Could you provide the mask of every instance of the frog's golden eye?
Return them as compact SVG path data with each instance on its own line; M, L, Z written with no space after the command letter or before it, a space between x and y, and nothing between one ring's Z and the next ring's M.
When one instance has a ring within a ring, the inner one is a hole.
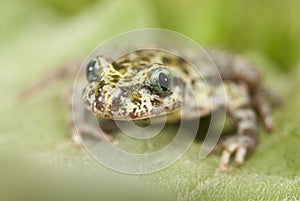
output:
M168 70L164 68L159 68L161 69L157 69L151 73L150 78L147 84L151 91L152 91L161 95L168 95L171 91L172 84L173 82L173 78L171 74Z
M88 81L88 82L92 83L91 82L99 81L101 77L99 71L99 66L97 64L96 60L93 60L89 62L86 68L86 77Z

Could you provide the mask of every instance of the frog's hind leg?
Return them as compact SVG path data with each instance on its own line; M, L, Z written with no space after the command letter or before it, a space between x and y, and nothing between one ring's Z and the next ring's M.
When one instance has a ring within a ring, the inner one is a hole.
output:
M282 104L282 98L273 93L269 91L263 89L259 89L255 91L253 97L253 102L256 107L260 117L262 121L265 128L268 132L272 132L274 129L274 124L273 117L271 111L271 107L272 105L279 106Z
M221 156L219 170L223 172L228 170L228 167L230 162L230 158L234 155L234 163L237 167L244 163L247 153L253 151L257 143L258 137L258 128L256 114L251 104L251 100L248 93L248 86L241 84L237 84L233 82L227 82L224 84L227 97L227 101L226 108L229 116L233 123L237 129L236 134L228 137L221 141L219 145L223 150Z
M21 103L25 101L26 101L26 99L50 85L59 81L72 78L75 79L76 74L79 70L81 62L82 61L72 61L65 65L59 67L52 72L49 73L37 82L26 88L20 93L17 100Z
M234 81L238 83L244 83L248 86L249 90L253 97L253 102L258 111L259 115L260 116L267 131L270 132L274 129L274 125L273 120L271 113L271 107L270 103L276 105L280 105L282 102L281 98L269 91L260 88L261 76L260 72L257 70L251 62L242 56L237 54L229 53L225 51L214 50L210 50L209 52L215 62L219 72L222 78L225 82L230 81Z
M212 57L221 76L223 80L227 81L229 80L237 82L241 82L247 84L250 90L254 90L260 85L261 79L261 75L260 73L249 60L238 54L231 53L226 51L222 51L214 49L208 51L209 55Z

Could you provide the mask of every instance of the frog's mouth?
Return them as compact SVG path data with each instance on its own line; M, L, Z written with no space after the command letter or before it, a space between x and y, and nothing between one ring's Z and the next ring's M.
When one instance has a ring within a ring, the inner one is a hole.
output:
M118 120L126 120L124 121L133 120L142 120L155 117L160 117L164 115L168 115L172 113L175 113L179 111L180 107L179 105L174 106L173 108L167 107L168 108L164 108L158 107L160 108L154 108L150 111L146 113L146 112L134 110L130 112L125 115L120 115L117 113L113 113L111 119Z
M147 112L134 113L130 113L129 115L132 121L133 120L138 120L150 118L164 116L162 115L167 115L178 111L180 108L181 104L178 102L174 103L173 102L172 106L168 105L163 105L154 107L150 110Z

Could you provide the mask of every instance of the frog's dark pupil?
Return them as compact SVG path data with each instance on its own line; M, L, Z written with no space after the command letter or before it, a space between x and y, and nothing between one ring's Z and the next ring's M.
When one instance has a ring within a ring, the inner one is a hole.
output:
M160 87L161 87L163 91L167 91L169 88L169 80L168 76L164 73L160 73L159 76L159 81Z
M87 66L86 71L87 80L90 82L97 81L99 78L99 73L97 68L95 68L96 62L97 61L92 61L90 62L89 62Z

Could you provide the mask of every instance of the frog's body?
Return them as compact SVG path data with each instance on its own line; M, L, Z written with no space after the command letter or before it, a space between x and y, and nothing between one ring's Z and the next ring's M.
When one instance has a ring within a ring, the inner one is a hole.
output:
M135 120L144 119L157 116L164 114L173 114L172 122L180 119L180 115L176 115L180 107L185 106L189 112L185 113L187 119L207 115L220 106L225 106L227 112L232 121L237 127L237 134L223 141L220 145L224 150L221 158L220 169L226 171L229 161L231 155L235 153L235 163L239 165L243 163L247 152L253 150L257 142L258 132L258 128L255 107L257 107L264 121L266 128L271 130L273 126L272 119L269 112L269 107L262 97L260 91L260 74L250 65L248 61L241 57L236 55L215 51L209 52L216 63L223 82L215 82L211 75L207 60L201 58L198 64L200 69L203 68L203 74L199 74L186 60L179 56L171 53L159 50L139 50L127 54L114 61L108 59L100 56L91 61L87 67L87 76L89 83L85 88L83 94L83 100L87 109L96 115L102 117L117 120ZM194 97L188 87L191 87L197 101L188 102ZM224 91L226 99L219 98ZM213 100L223 100L221 101L211 101Z
M189 63L181 57L172 53L159 50L141 50L129 53L112 62L101 56L90 62L88 68L99 71L99 78L95 81L90 82L85 88L83 97L86 107L92 112L98 116L118 120L132 120L143 119L168 113L172 113L179 109L182 103L190 100L195 93L198 102L191 101L188 106L190 111L185 115L190 115L183 117L188 119L209 114L214 109L221 105L225 105L225 99L217 96L225 95L222 93L224 82L215 83L211 77L215 70L209 63L201 58L200 68L205 69L205 73L199 72ZM168 94L161 93L159 90L153 90L150 83L153 76L157 76L161 70L172 76L172 87L168 90L172 93ZM239 85L235 85L231 82L225 81L225 91L229 98L235 95L235 99L230 100L231 105L246 104L248 98L248 94L233 94L236 93L243 93L243 89L236 89L246 87ZM212 99L219 99L224 101L211 105ZM190 86L194 93L193 95L188 89ZM94 72L87 72L93 74L89 76L96 76ZM211 69L212 73L207 72Z
M117 120L138 120L168 114L172 116L171 121L179 121L182 117L177 113L181 107L187 107L184 118L188 119L201 117L209 114L218 107L225 107L228 115L237 129L236 134L220 142L219 145L223 150L220 163L220 170L226 172L231 155L235 154L235 164L239 165L243 164L246 154L255 148L258 139L257 110L267 130L272 130L273 126L269 105L265 100L264 94L260 88L260 74L248 61L241 56L219 51L212 51L208 53L214 60L223 82L216 82L218 76L208 63L212 62L204 58L198 58L197 65L200 69L200 74L182 57L165 51L148 49L131 52L113 61L100 55L88 63L86 70L88 83L84 88L82 96L85 107L81 106L81 100L73 100L73 109L82 114L77 117L80 125L76 125L77 130L80 135L87 135L97 136L98 129L90 125L84 114L89 111L99 117ZM76 143L80 143L76 130L71 126L72 137ZM64 70L51 77L65 76ZM219 98L225 93L225 98ZM190 101L193 97L197 101Z

